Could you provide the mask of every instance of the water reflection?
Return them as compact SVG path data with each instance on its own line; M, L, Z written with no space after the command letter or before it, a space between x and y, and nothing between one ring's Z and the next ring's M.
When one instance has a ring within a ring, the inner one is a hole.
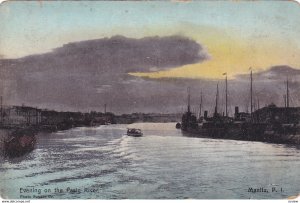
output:
M0 169L1 173L0 181L7 184L0 188L9 198L19 198L19 187L35 186L42 189L69 188L78 188L83 190L87 188L96 188L98 192L64 193L53 193L54 198L99 198L103 199L142 198L197 198L201 199L218 198L285 198L300 191L296 179L299 175L298 171L300 164L299 148L293 146L230 140L222 140L203 138L184 137L179 130L175 129L175 124L161 124L143 123L145 124L119 125L113 125L90 128L76 128L71 130L50 134L39 134L37 142L37 147L33 152L21 158L2 160ZM248 187L264 187L269 188L275 185L285 188L283 193L248 193ZM125 135L127 127L134 128L141 128L144 133L144 137L130 137Z

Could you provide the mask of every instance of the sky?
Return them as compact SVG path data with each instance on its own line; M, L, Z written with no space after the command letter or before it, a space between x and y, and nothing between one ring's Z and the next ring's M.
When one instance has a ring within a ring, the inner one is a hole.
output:
M109 77L117 83L129 81L146 85L153 84L153 89L164 79L174 79L172 83L167 83L164 87L171 85L168 90L177 91L176 81L180 80L195 81L219 81L224 78L223 73L227 73L229 79L235 82L240 80L240 75L249 74L249 68L258 73L270 70L276 66L282 66L294 69L300 69L300 38L300 19L299 4L292 1L193 1L189 2L167 1L100 1L95 2L73 1L41 1L19 2L10 1L1 4L0 9L0 66L1 70L10 76L2 80L2 94L7 96L7 102L20 103L23 99L30 104L46 106L83 109L85 99L74 97L76 105L61 101L54 105L57 99L54 92L44 96L48 99L44 101L42 96L29 92L25 94L23 86L29 88L38 83L29 84L28 80L38 80L44 88L49 87L59 77L67 77L71 81L59 85L70 88L72 81L66 73L72 72L81 81L87 81L83 78L91 78L90 74L111 70ZM117 85L104 82L101 73L99 77L94 79L100 84L85 84L92 86L88 95L97 101L105 89L112 88L111 92L116 92ZM86 48L89 56L80 67L73 63L69 63L66 54L77 53L76 57L86 57L81 49L86 46L91 47L93 43L100 43L95 48L98 54L94 55L90 48ZM114 41L118 41L119 45L127 46L131 49L139 48L138 52L130 51L120 48L114 49ZM87 61L95 61L105 55L115 59L114 61L104 59L92 65ZM99 47L107 43L109 54ZM140 58L135 60L124 60L126 54L132 58ZM66 44L71 44L78 48L70 49L66 48ZM144 61L151 55L152 59L149 63ZM97 108L96 102L91 102L91 106ZM145 96L155 96L155 91ZM63 62L52 62L63 58ZM38 78L31 79L39 72ZM186 86L179 91L184 93ZM146 55L138 54L144 50ZM58 72L54 66L61 67ZM140 101L142 107L146 101ZM176 58L184 60L176 62ZM82 93L74 90L74 94ZM182 42L182 46L175 45ZM97 64L103 68L96 68ZM175 99L171 96L168 100ZM85 67L89 65L94 68ZM55 80L53 75L57 74ZM99 96L90 96L94 94Z
M108 37L116 35L138 38L155 35L162 36L174 34L182 34L195 40L205 46L212 59L203 64L196 64L180 67L171 71L150 74L154 77L169 76L179 77L183 76L190 77L219 77L225 70L230 76L248 70L250 66L257 70L269 68L273 65L284 64L299 67L300 60L298 56L300 44L299 34L300 30L300 18L299 5L291 1L257 1L253 2L233 1L204 1L180 3L176 2L70 2L63 1L55 2L32 1L34 2L6 2L1 5L0 16L1 35L0 40L0 54L6 58L16 58L33 54L43 53L69 42Z

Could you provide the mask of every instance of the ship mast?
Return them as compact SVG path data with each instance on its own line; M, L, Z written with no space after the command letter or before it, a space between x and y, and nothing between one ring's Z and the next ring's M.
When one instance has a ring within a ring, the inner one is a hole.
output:
M201 118L202 110L202 99L203 101L202 96L202 92L201 90L200 100L199 113L199 120Z
M289 106L289 83L288 78L287 76L286 85L286 96L285 100L286 114L286 121L288 124L290 119L289 118L289 110L288 112Z
M218 85L217 83L217 87L216 100L215 112L215 116L217 116L218 110L218 101L219 97L218 99L219 95L219 92Z
M251 68L250 79L250 83L251 81L250 88L250 95L251 105L250 103L251 107L250 108L251 116L252 118L253 108L253 81L252 74L252 70Z
M0 103L1 101L1 125L3 122L3 99L1 95L0 101L1 99Z
M287 76L286 85L286 107L289 108L289 83L288 78Z
M189 86L187 90L188 92L188 109L187 110L189 114L190 112L190 88Z
M224 74L226 74L225 83L225 101L226 105L225 108L225 114L227 118L228 116L228 108L227 110L228 106L228 86L227 77L227 73Z

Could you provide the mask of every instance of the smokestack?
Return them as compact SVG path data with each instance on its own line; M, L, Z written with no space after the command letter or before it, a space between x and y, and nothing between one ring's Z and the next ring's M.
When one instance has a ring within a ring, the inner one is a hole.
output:
M1 124L3 121L3 106L2 95L0 99L1 101L0 100L1 103Z
M207 119L208 115L208 111L204 111L204 118Z
M237 117L239 113L239 107L237 106L235 106L235 117Z

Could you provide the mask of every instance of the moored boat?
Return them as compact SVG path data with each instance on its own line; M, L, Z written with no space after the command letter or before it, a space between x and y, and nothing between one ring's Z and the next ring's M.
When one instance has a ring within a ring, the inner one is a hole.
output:
M239 109L236 105L235 110L234 117L229 117L227 111L227 101L226 106L225 115L218 113L218 85L217 88L215 112L212 117L207 117L207 111L204 111L204 117L201 117L202 101L202 94L201 97L199 120L190 110L190 93L188 88L188 107L187 112L184 113L182 117L181 128L185 136L202 137L239 140L252 141L259 141L272 143L289 144L293 144L300 145L300 107L289 107L289 92L288 79L286 83L285 107L278 107L273 103L263 108L259 108L259 100L258 103L258 109L253 109L252 70L250 76L250 92L251 112L239 112ZM225 94L227 97L227 77L225 78L226 90Z
M35 134L36 134L35 130L31 129L18 129L14 131L9 139L4 142L4 154L10 157L17 157L22 156L27 153L32 151L34 148L36 143L36 139Z

